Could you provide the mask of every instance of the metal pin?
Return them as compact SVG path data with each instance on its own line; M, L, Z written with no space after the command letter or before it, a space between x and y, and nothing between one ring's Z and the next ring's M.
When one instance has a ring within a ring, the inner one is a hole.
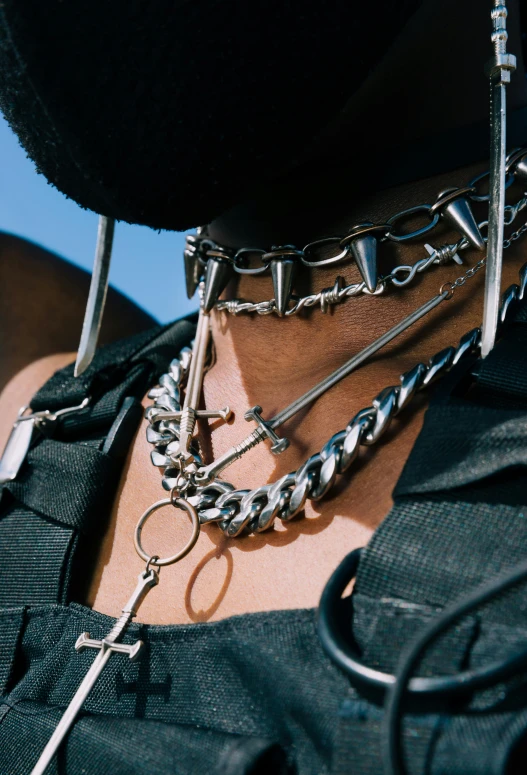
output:
M272 438L275 453L279 453L287 447L287 439L281 439L272 432L300 411L313 402L332 387L355 370L365 361L430 312L451 295L451 290L444 290L423 305L353 357L271 419L265 421L260 415L261 407L255 407L246 413L246 419L254 419L258 424L257 429L239 444L231 448L222 456L195 474L196 482L200 485L210 482L234 461L266 438Z
M92 362L95 352L103 315L108 285L108 280L115 224L115 219L100 215L99 220L94 266L92 274L88 298L77 357L74 370L74 377L80 376Z
M489 208L487 254L483 319L481 343L481 356L485 358L494 346L497 326L501 288L505 195L506 155L506 86L510 81L510 76L517 64L514 56L506 53L506 43L507 39L506 24L507 11L504 0L495 0L491 15L493 26L492 40L494 44L495 54L488 67L491 91L491 137L489 183Z
M179 440L182 453L188 455L196 420L196 414L201 394L207 350L210 332L210 318L202 306L200 310L192 352L183 408L179 417L180 425L180 433ZM174 414L179 410L174 410Z

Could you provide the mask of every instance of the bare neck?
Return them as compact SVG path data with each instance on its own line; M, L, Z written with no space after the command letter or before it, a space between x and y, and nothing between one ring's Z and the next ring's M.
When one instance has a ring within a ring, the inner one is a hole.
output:
M433 268L404 290L390 288L380 297L363 296L349 299L324 316L318 308L306 315L289 317L214 314L213 330L218 363L205 378L206 402L221 400L229 404L238 403L238 418L249 407L259 403L268 419L437 293L443 283L454 280L483 256L475 249L463 252L465 268L452 264ZM482 272L427 318L396 340L371 361L319 399L311 410L286 424L282 432L295 441L290 450L272 463L273 476L280 475L299 465L311 454L319 450L331 435L342 428L358 410L369 405L382 388L397 383L400 374L449 345L456 344L461 335L481 322L483 276ZM365 220L382 221L405 207L432 202L442 188L465 184L481 167L474 167L379 194L355 206L345 221L335 223L334 234L344 234L353 223ZM397 245L382 244L379 249L380 271L385 274L392 265L413 263L427 255L422 244L428 239L434 247L456 241L460 236L442 224L431 236L411 244ZM360 280L357 268L350 262L341 267L329 266L301 278L302 292L309 292L333 285L336 274L342 274L348 283ZM235 296L256 301L273 298L271 278L244 275L240 281ZM503 284L515 281L527 251L520 245L507 252ZM236 231L219 220L210 227L211 238L232 245L242 245ZM224 450L223 436L232 443L242 440L245 429L219 429L212 437L215 454ZM243 470L243 486L262 484L260 472ZM475 213L479 221L485 218L485 210ZM245 225L240 223L239 233L243 234Z

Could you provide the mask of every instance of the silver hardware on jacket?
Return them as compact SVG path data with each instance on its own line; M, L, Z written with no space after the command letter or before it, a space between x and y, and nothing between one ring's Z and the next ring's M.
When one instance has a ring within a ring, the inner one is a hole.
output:
M115 225L115 219L103 216L99 216L99 221L94 265L79 347L74 372L74 376L79 376L88 368L92 361L95 353L106 299Z

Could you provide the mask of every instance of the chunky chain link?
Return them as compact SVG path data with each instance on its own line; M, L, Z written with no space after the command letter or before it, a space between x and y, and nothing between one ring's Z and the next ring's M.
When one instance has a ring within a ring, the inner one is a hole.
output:
M287 522L303 511L307 500L319 500L328 493L338 476L347 471L359 455L360 447L374 445L390 426L392 420L412 401L416 394L447 373L454 365L479 351L481 331L476 327L463 336L456 347L447 347L435 355L426 363L419 363L400 377L399 384L385 388L374 398L371 405L359 411L344 429L333 435L318 454L313 455L297 470L287 474L275 482L252 490L235 488L229 483L218 479L209 485L195 488L195 494L186 497L197 508L201 524L216 522L228 537L232 537L249 532L260 532L270 528L276 519ZM164 468L163 487L170 492L178 483L179 471L175 468L170 455L177 450L179 427L177 422L163 420L158 410L179 411L181 404L181 393L187 377L192 351L185 347L170 365L169 373L162 376L158 385L150 391L149 397L154 399L154 405L147 409L145 415L151 423L147 430L147 440L155 446L151 454L153 465ZM514 284L508 288L503 297L499 320L503 324L512 305L525 298L527 286L527 263L520 270L519 285ZM459 287L484 266L484 258L452 284L452 289ZM509 245L527 232L527 222L509 238Z

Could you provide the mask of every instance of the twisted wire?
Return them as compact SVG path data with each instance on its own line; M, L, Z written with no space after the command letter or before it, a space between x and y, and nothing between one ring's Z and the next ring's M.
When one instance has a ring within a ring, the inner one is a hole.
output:
M362 295L377 296L382 295L390 284L398 288L406 287L413 282L417 275L426 271L434 265L443 265L453 260L458 253L471 247L467 239L463 236L456 243L446 244L434 249L432 253L410 265L397 265L391 272L380 279L375 291L371 292L363 281L344 286L342 277L338 276L333 287L302 297L292 296L293 304L285 313L286 317L295 315L305 309L320 305L322 312L326 312L329 306L343 302L347 299ZM261 316L272 314L276 311L275 299L253 302L243 299L219 300L215 306L216 310L227 312L234 315L255 313ZM527 206L527 196L523 196L516 204L505 206L505 225L510 226ZM527 226L522 226L517 232L513 232L504 242L504 248L509 247L512 242L527 231ZM478 228L483 229L488 225L485 219L478 224Z
M450 371L452 367L480 350L481 329L475 328L463 335L456 347L450 346L437 353L426 363L419 363L400 377L399 384L384 388L373 400L371 405L359 411L344 429L334 434L319 452L313 455L298 469L285 475L275 482L252 490L236 489L230 483L220 480L196 489L196 494L189 498L197 510L202 524L216 522L227 537L236 537L243 533L261 532L271 528L276 519L287 522L303 511L307 500L319 500L327 494L339 476L345 473L359 456L360 447L374 445L388 429L394 417L407 407L419 392ZM150 391L149 396L154 399L154 405L147 409L145 415L152 423L147 430L147 439L156 446L151 456L154 465L165 467L163 486L169 490L176 484L178 472L169 454L177 453L179 423L164 420L154 412L161 410L176 411L180 410L180 394L187 377L191 354L190 348L185 348L170 365L169 374L161 376L159 385ZM527 262L520 271L519 284L513 284L503 294L498 323L503 325L514 304L525 298L527 285ZM513 241L527 231L526 223L515 235Z

